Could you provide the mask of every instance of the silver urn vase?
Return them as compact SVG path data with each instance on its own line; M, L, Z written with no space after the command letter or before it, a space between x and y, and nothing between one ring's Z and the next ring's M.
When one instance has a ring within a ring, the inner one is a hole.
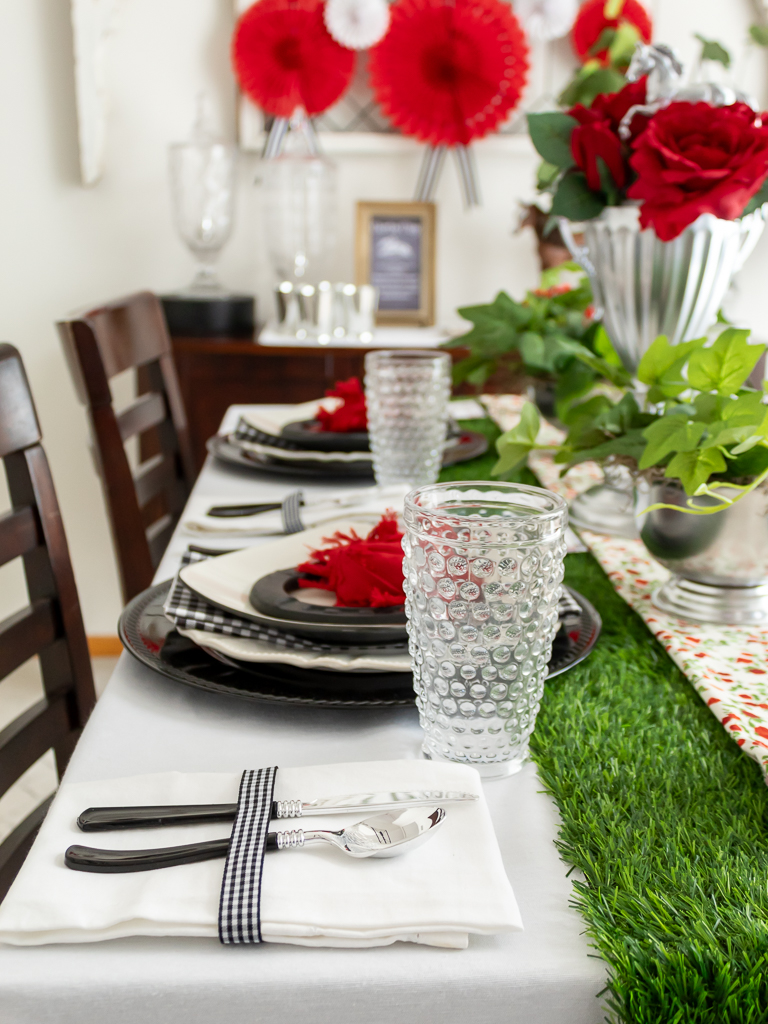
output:
M673 344L702 336L712 326L733 279L756 245L766 223L763 208L732 222L705 213L673 240L663 243L652 229L640 230L638 205L607 207L599 216L579 226L585 241L581 245L574 236L574 226L564 218L559 218L560 231L574 259L589 273L597 309L602 313L604 326L625 367L635 375L642 357L657 336L664 333ZM571 507L572 524L624 537L636 535L631 512L631 487L623 490L608 480L575 499Z
M666 480L651 484L640 478L636 486L636 515L640 538L653 558L672 572L672 577L652 594L652 601L659 609L693 622L754 626L768 623L768 489L763 485L723 511L704 515L696 515L672 509L645 510L657 503L685 507L686 495L677 482ZM697 505L718 504L713 497L696 498ZM734 491L725 488L722 492L732 498Z

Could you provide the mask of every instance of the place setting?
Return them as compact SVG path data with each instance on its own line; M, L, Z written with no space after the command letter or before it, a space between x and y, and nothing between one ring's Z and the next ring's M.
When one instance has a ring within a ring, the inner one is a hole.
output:
M366 398L359 378L336 382L324 399L306 403L285 416L250 410L240 416L234 430L209 438L208 452L224 463L269 473L311 479L330 477L370 478L374 475L367 421ZM487 438L480 432L461 428L455 420L467 409L482 418L486 414L478 403L464 400L456 403L456 411L449 420L446 441L443 448L442 465L447 466L471 460L484 453L488 446Z

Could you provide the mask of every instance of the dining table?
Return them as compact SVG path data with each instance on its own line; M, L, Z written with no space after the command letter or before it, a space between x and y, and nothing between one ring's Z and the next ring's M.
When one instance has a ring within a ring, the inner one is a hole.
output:
M606 966L591 947L582 918L571 905L573 874L557 853L559 814L530 761L515 776L483 782L505 868L519 905L524 931L501 935L471 936L467 950L440 949L405 942L369 949L312 948L293 945L223 946L216 939L137 937L97 942L17 947L0 944L0 1022L8 1024L278 1024L300 1019L320 1024L432 1024L448 1020L479 1024L597 1024L605 1019ZM235 772L267 765L306 766L344 762L420 758L422 737L416 707L331 708L253 701L189 687L154 672L124 651L87 724L64 777L66 782L86 782L161 772ZM372 484L365 480L310 480L229 466L209 456L194 486L190 502L278 501L299 488L309 497L330 492L341 495ZM156 574L156 583L172 577L191 543L224 549L268 542L269 537L196 539L184 530L184 513ZM288 413L280 406L230 406L221 431L231 430L244 411Z

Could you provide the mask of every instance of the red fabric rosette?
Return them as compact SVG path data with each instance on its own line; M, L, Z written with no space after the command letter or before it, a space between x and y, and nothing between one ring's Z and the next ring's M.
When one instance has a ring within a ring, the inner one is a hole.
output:
M404 133L435 146L464 146L494 130L516 106L524 88L528 67L528 48L525 36L509 5L498 0L457 0L450 4L440 0L398 0L391 7L391 27L382 41L370 51L369 70L375 97L390 121Z
M307 574L311 578L299 580L299 587L322 589L336 593L336 607L386 607L404 604L401 532L394 512L388 512L364 539L352 531L347 535L337 532L332 538L324 538L330 547L311 552L311 560L298 566L300 572Z
M320 424L320 430L324 432L363 432L367 430L367 413L365 395L359 378L353 377L345 381L337 381L334 388L326 391L326 396L341 398L344 403L334 410L329 412L321 407L318 413L317 418Z
M603 63L608 63L608 54L607 47L595 53L591 52L605 30L618 28L621 22L629 22L638 30L641 40L646 43L650 42L652 31L652 24L649 14L638 0L625 0L617 17L607 17L605 12L608 5L605 0L586 0L580 9L572 30L572 38L573 46L579 58L584 62L595 58Z
M232 41L232 59L236 77L244 93L266 112L280 118L289 118L299 106L311 116L321 113L337 101L348 87L354 70L355 53L335 41L328 32L324 22L322 0L258 0L239 18Z

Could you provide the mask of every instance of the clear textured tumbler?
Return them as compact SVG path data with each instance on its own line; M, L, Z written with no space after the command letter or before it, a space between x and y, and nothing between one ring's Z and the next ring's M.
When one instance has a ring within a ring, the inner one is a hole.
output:
M403 483L415 486L435 482L439 474L445 445L451 382L451 362L449 354L430 351L400 351L369 352L365 359L365 386L369 435L376 481L381 486Z
M526 761L558 622L558 608L566 547L567 503L544 489L509 483L462 482L427 486L412 491L405 500L404 570L409 639L418 709L425 734L423 749L428 758L473 764L484 776L511 775Z

